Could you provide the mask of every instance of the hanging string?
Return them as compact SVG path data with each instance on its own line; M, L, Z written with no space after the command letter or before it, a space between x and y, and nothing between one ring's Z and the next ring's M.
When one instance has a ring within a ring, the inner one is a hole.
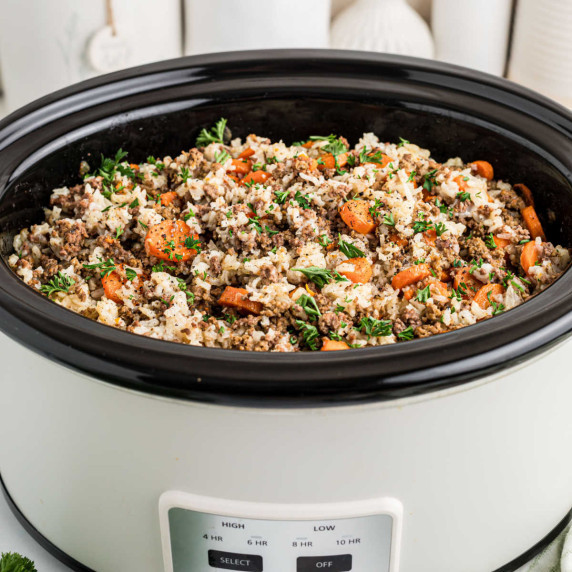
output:
M106 4L106 25L110 27L112 32L112 36L116 36L116 30L114 16L113 11L112 0L105 0Z

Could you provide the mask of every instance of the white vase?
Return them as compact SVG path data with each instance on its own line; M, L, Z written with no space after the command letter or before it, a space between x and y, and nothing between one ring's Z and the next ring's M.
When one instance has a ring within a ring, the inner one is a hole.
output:
M185 0L185 55L202 53L256 49L288 48L324 48L328 46L330 11L330 0Z
M508 38L512 11L512 0L433 0L431 21L435 45L436 59L502 76L505 70Z
M345 9L334 20L331 31L331 47L342 49L360 50L391 53L428 58L433 58L433 42L428 26L421 16L403 0L359 0Z
M519 0L516 13L509 71L509 78L556 99L565 105L572 107L572 0L545 0L541 2L529 0Z
M182 56L182 44L180 0L161 0L160 4L155 0L137 0L136 5L130 0L112 0L113 20L117 37L110 38L100 33L106 25L106 0L79 1L75 0L1 0L0 33L0 54L4 89L8 111L55 90L106 71ZM99 33L95 47L91 40Z

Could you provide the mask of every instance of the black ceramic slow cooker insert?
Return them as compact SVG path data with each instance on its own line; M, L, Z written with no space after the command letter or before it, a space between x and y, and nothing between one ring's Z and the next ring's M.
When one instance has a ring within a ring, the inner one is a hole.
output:
M192 147L199 130L226 116L235 137L255 133L290 142L315 133L340 133L353 142L365 131L374 131L382 140L395 141L401 136L431 150L437 161L458 155L466 161L484 158L493 164L498 179L524 183L534 190L541 221L553 243L572 245L572 115L562 107L516 84L481 73L430 61L368 53L300 50L208 55L164 62L120 72L75 85L28 105L0 122L0 224L3 256L10 254L12 236L18 229L40 220L52 187L77 184L80 160L95 162L121 148L129 151L129 161L141 161L149 155L175 154ZM15 340L65 365L107 381L147 392L212 402L286 406L381 400L420 393L467 381L528 358L570 333L572 326L572 274L570 270L542 294L509 312L461 330L403 344L354 350L347 352L276 354L194 347L137 336L91 321L54 304L21 282L2 261L0 268L0 328Z

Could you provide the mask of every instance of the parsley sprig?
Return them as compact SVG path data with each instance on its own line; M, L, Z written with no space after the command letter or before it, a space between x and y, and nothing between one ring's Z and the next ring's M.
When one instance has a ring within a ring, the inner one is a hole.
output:
M100 262L93 264L83 264L83 267L87 269L100 269L100 275L102 278L107 276L116 270L116 265L113 258L109 258L106 260L99 258Z
M68 293L71 286L75 285L75 281L70 277L60 271L46 284L41 286L40 291L45 294L51 297L54 293L59 292Z
M353 244L348 242L341 239L341 236L339 236L339 250L349 258L361 257L365 256L363 252Z
M392 332L392 323L388 320L379 320L369 316L366 316L361 319L356 329L359 331L363 331L368 337L389 336Z
M296 320L296 324L300 329L305 344L309 349L313 351L317 351L316 341L319 336L319 332L315 326L301 320Z
M197 138L196 143L196 147L206 147L211 143L215 143L224 144L224 139L225 131L227 123L227 119L222 118L209 130L203 128Z

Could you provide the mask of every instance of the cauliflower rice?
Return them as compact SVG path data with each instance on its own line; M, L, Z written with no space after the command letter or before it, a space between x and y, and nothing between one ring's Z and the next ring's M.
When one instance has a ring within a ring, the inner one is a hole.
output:
M553 283L571 262L568 249L548 243L535 216L532 195L526 187L494 179L491 165L483 160L467 164L457 157L441 164L432 159L429 151L403 140L398 144L381 142L373 133L365 133L352 150L344 137L325 136L290 145L254 135L229 141L225 119L211 129L202 131L195 148L176 157L150 158L143 164L128 164L122 150L89 175L89 165L82 163L83 183L53 190L44 221L16 234L9 265L24 282L66 308L99 322L140 335L192 345L258 351L334 350L399 343L461 328L511 309Z

